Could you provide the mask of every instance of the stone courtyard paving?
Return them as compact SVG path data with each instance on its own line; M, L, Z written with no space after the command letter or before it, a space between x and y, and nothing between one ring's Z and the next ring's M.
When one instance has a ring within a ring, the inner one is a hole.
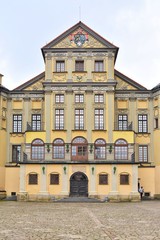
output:
M143 201L139 203L51 203L21 202L6 202L0 201L0 240L37 240L41 239L50 240L70 240L75 239L92 240L104 239L119 240L123 239L130 240L140 239L147 240L160 240L160 201Z

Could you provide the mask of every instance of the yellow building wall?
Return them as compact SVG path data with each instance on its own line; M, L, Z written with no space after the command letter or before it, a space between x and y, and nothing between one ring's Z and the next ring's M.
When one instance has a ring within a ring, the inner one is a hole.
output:
M156 165L160 166L160 153L159 149L160 145L159 144L160 134L160 130L154 130L154 161L156 164Z
M109 194L109 193L111 190L112 173L112 166L110 165L97 165L96 168L96 173L95 171L96 177L96 190L99 195L105 195ZM101 173L107 173L108 175L108 185L99 185L99 174L103 174Z
M155 171L155 194L158 194L160 198L160 166L156 166Z
M5 167L0 167L0 190L5 190Z
M117 181L118 179L117 184L117 188L120 195L128 195L132 190L132 165L118 165L117 168L116 173L118 178ZM120 174L124 174L123 173L129 174L129 184L127 185L120 185Z
M144 167L139 167L138 172L138 176L140 179L140 185L143 186L144 190L144 192L150 192L152 197L155 193L155 169L154 167L150 167L142 168Z
M35 194L39 193L40 189L41 175L42 169L42 165L38 165L34 164L35 165L30 164L32 165L26 165L26 191L30 194ZM28 177L30 173L37 173L38 175L38 184L34 185L29 185L28 182L29 177Z
M58 195L61 192L62 188L62 174L64 174L63 171L62 165L48 165L47 168L47 185L48 189L47 189L49 193L55 195L53 194L57 195L56 194ZM53 173L58 173L59 175L59 184L57 185L50 185L50 174Z
M11 194L11 192L16 192L16 195L19 191L19 186L20 182L19 173L20 168L18 167L6 167L5 170L5 189L7 193L8 196L12 195Z
M119 139L121 138L126 140L128 143L134 143L134 132L132 131L114 131L113 134L113 142L114 142Z
M6 162L6 156L7 146L6 131L4 130L0 130L0 166L4 166Z
M32 143L33 140L38 138L44 141L45 143L46 141L46 133L44 132L35 132L37 133L33 132L26 132L26 143Z

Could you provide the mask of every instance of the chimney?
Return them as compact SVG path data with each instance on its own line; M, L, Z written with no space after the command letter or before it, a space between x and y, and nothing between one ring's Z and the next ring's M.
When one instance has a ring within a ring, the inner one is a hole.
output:
M3 75L1 73L0 75L0 85L2 85L2 79Z

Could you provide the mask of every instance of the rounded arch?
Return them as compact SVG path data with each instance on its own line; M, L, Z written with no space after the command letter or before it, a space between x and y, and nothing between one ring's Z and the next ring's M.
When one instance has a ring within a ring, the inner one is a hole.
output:
M72 144L88 144L88 143L87 139L81 136L78 136L72 139Z
M61 138L57 138L53 140L53 144L56 145L64 145L65 143L63 139Z
M82 172L78 171L78 172L73 173L70 178L70 196L88 196L88 178L86 174Z
M128 143L125 139L121 138L116 140L114 145L115 149L115 153L114 151L115 156L115 160L128 160Z
M31 144L34 145L44 145L44 141L42 139L38 138L37 138L33 140Z
M118 138L115 142L115 145L128 145L128 143L125 139L121 138L119 140Z

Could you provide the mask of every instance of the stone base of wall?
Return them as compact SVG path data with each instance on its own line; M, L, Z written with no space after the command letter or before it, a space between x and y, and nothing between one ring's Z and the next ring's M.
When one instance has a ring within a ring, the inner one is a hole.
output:
M138 193L132 193L129 195L121 195L117 193L118 194L114 193L115 194L110 193L108 196L108 201L113 202L139 202L140 200L140 194Z
M159 201L160 197L160 194L155 194L154 197L154 199L158 199ZM149 198L153 199L153 197L151 197Z
M0 200L1 200L5 199L7 195L6 196L6 191L0 190Z

